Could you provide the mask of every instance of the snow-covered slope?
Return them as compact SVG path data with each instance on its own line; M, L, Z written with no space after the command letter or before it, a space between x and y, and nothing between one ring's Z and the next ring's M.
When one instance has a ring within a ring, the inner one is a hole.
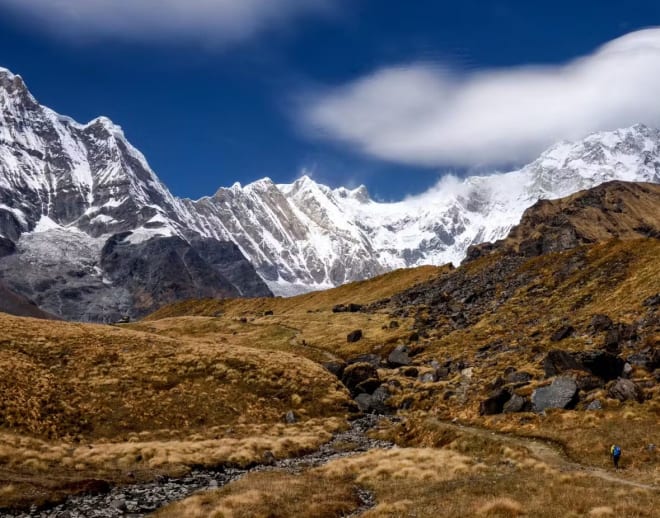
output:
M223 238L229 236L237 243L275 293L283 294L336 285L353 280L362 279L391 269L427 264L460 263L471 244L502 239L520 219L525 209L540 199L554 199L613 180L660 182L660 131L641 125L629 128L594 134L579 142L561 142L546 151L535 161L519 170L486 176L472 176L463 180L447 177L427 193L395 203L380 203L372 200L364 186L354 190L327 188L304 175L292 184L276 185L267 178L243 187L237 184L228 189L220 189L215 196L186 204L194 219L194 229L203 234Z
M365 187L332 189L303 176L292 184L276 184L266 178L245 186L237 184L196 201L177 199L158 179L140 152L129 144L120 129L104 117L82 125L37 104L19 77L0 69L0 235L17 242L22 234L44 231L45 235L57 236L53 229L81 232L103 240L118 232L132 232L126 239L136 245L155 236L176 236L189 242L202 238L235 242L275 294L287 294L328 287L368 277L399 267L462 261L470 244L501 239L520 219L524 210L541 198L557 198L612 180L660 182L660 131L642 125L594 134L579 142L561 142L518 171L459 179L448 177L425 194L394 203L380 203L371 199Z

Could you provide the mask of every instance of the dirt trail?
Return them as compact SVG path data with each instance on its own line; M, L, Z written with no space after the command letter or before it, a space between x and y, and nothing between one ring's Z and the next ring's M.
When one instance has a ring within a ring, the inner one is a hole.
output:
M448 427L470 435L482 437L503 443L525 448L537 459L561 471L575 471L585 473L609 482L654 491L660 491L660 487L622 478L614 473L601 468L586 465L570 460L561 446L550 441L536 438L526 437L508 433L494 431L469 425L450 422L442 422Z

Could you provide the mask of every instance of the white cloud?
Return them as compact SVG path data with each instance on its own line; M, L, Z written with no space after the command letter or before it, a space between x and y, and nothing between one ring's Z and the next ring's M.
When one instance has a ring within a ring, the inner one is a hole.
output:
M328 11L340 0L0 0L0 7L5 6L39 23L47 29L64 36L87 37L110 36L141 40L178 38L199 39L216 43L227 43L251 37L256 33L280 24L294 16L311 12Z
M299 116L305 128L325 137L347 143L373 157L408 164L439 166L472 166L480 164L502 164L532 159L552 143L562 139L578 139L593 131L627 126L640 122L650 125L660 125L660 29L654 28L631 33L604 45L592 54L560 66L506 68L462 73L434 64L422 63L385 68L343 86L304 96Z

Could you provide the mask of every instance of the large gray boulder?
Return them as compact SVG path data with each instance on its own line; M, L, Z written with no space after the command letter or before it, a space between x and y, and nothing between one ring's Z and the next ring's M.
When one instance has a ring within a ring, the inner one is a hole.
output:
M550 385L536 389L532 394L531 399L533 412L541 412L549 408L561 408L559 409L573 408L577 402L578 387L576 382L571 378L563 376L555 379Z

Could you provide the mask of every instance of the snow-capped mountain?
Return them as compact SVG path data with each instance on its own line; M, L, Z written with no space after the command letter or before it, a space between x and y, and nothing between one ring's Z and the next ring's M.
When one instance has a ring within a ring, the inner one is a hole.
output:
M327 188L304 175L292 184L276 185L267 178L243 187L237 184L228 189L221 189L212 197L193 202L185 202L195 221L194 229L201 234L223 239L230 238L237 243L275 293L326 287L364 278L393 269L428 264L460 263L471 244L501 239L519 222L524 210L540 199L554 199L613 180L660 182L660 131L637 124L630 128L594 134L579 142L561 142L546 151L535 161L519 170L501 174L469 177L463 180L447 177L427 193L394 203L380 203L371 199L364 185L354 190Z
M176 251L185 255L179 241L192 248L201 261L218 266L225 254L212 243L233 241L275 294L287 294L334 286L401 267L462 261L470 244L501 239L520 219L524 210L541 198L557 198L611 180L660 182L660 131L642 125L594 134L577 143L562 142L549 149L536 160L518 171L459 179L447 177L427 193L390 204L372 200L365 187L332 189L304 176L291 184L276 184L266 178L243 187L239 183L196 201L175 198L156 177L142 154L129 144L120 128L104 117L82 125L38 104L19 77L0 69L0 239L12 241L17 252L0 261L0 277L15 269L16 257L52 257L42 250L66 245L84 255L87 275L94 277L99 285L110 286L127 275L112 276L102 256L112 238L113 251L132 247L144 254L151 239L176 240ZM264 294L253 279L250 290L244 291L232 283L241 294ZM36 281L16 291L33 297Z

